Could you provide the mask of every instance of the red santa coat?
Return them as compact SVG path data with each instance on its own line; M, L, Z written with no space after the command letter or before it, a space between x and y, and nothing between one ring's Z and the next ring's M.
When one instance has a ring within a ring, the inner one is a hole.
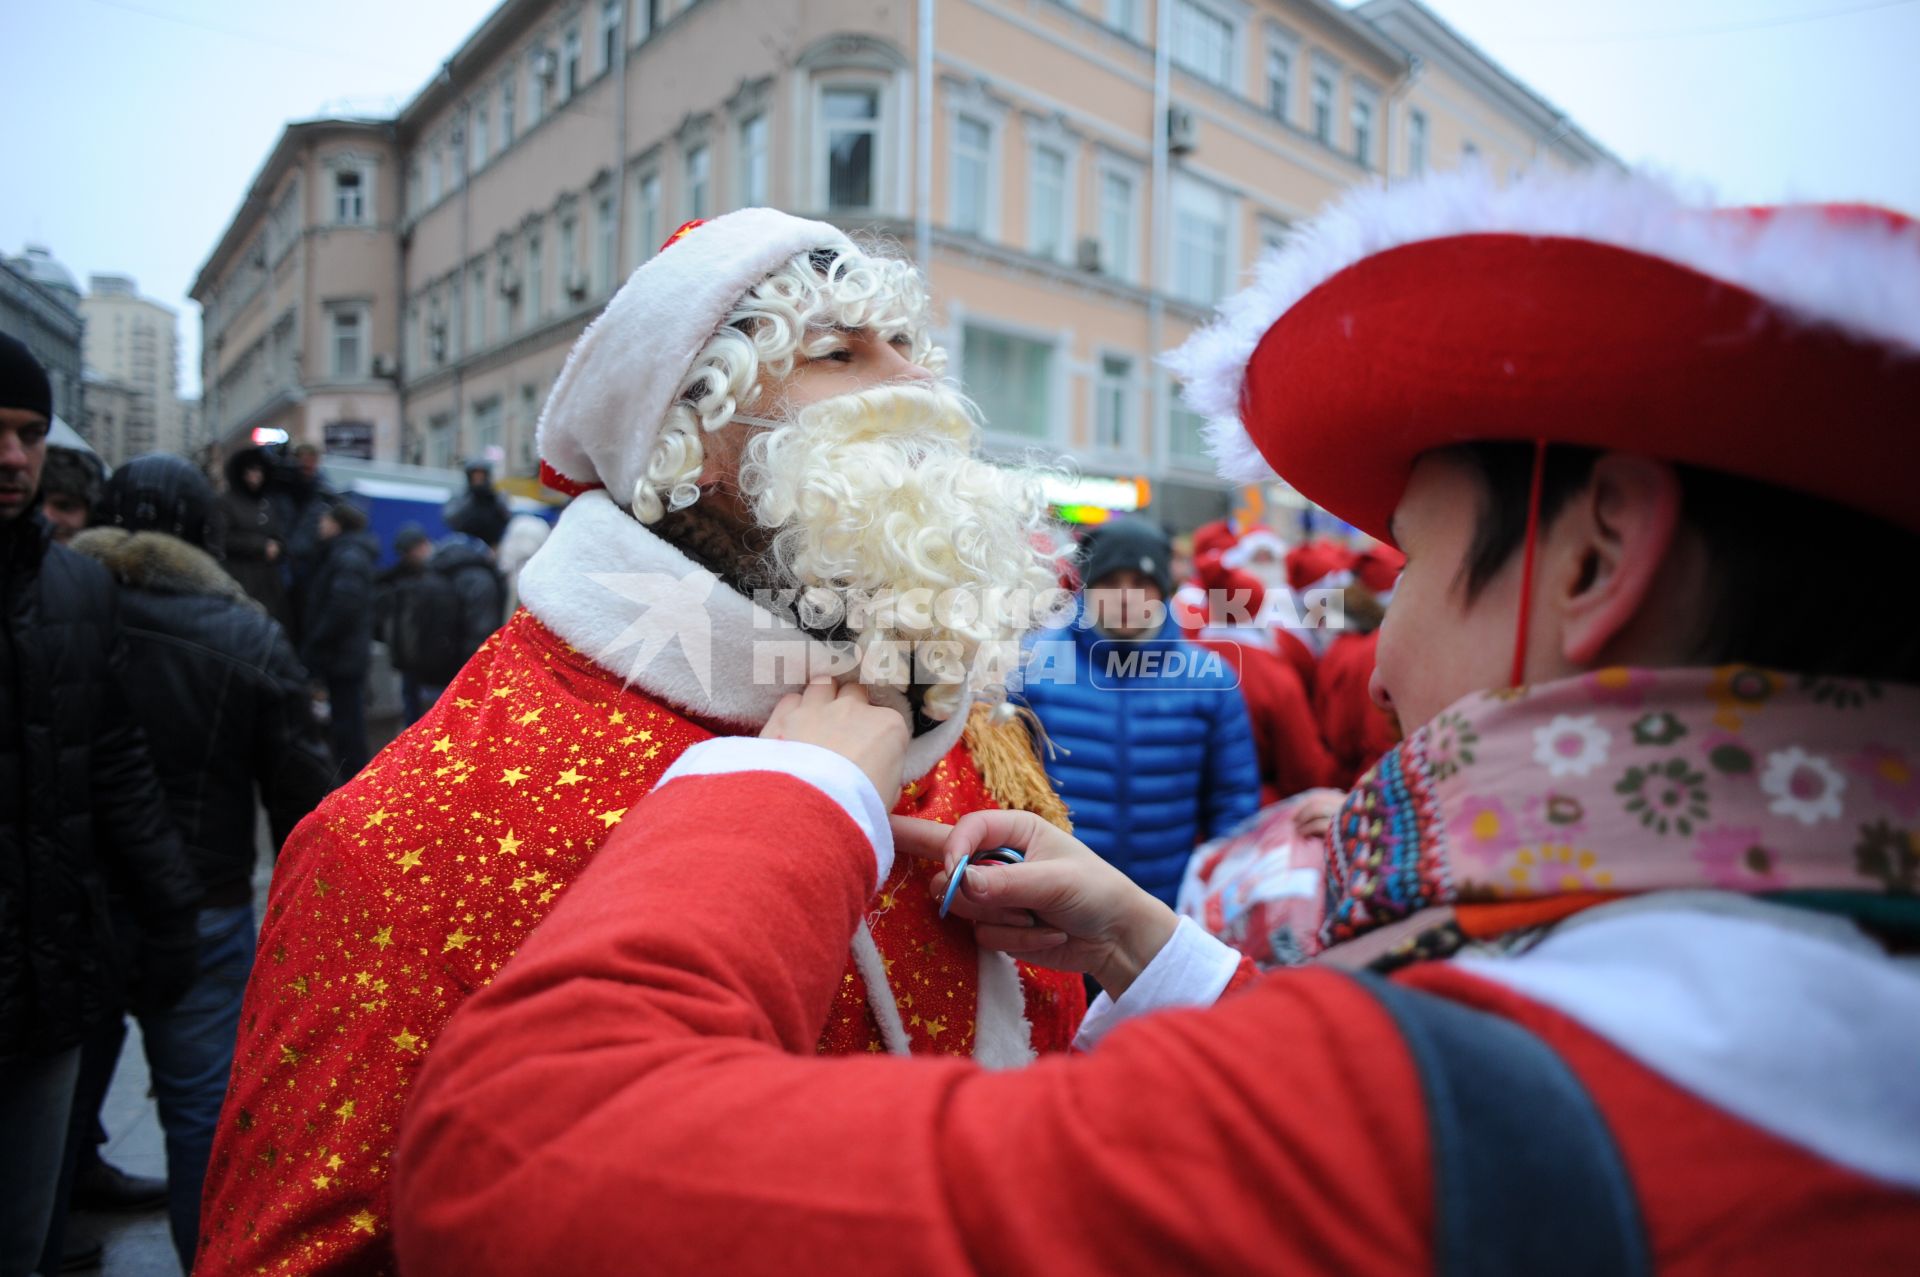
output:
M1336 766L1321 737L1320 726L1308 693L1293 665L1273 651L1224 637L1212 637L1220 631L1211 631L1194 641L1202 647L1221 655L1236 673L1247 706L1261 772L1263 805L1333 782Z
M1372 997L1337 971L1276 972L1204 1012L1169 1012L1120 1027L1088 1057L1054 1057L1018 1074L988 1074L965 1062L810 1059L816 1027L834 999L842 949L864 910L875 862L865 834L823 790L770 771L677 779L652 796L492 987L472 999L429 1063L400 1144L396 1226L405 1271L481 1276L539 1271L765 1274L915 1274L1403 1273L1433 1270L1433 1171L1418 1079L1404 1043ZM1902 1187L1853 1166L1843 1136L1830 1157L1739 1118L1557 1010L1453 964L1439 962L1400 977L1422 989L1517 1021L1546 1040L1586 1084L1612 1128L1641 1203L1655 1268L1681 1274L1907 1271L1920 1244L1920 1160L1902 1153ZM1705 998L1690 1010L1727 1035L1725 1072L1764 1088L1767 1069L1744 1067L1745 1025ZM1879 1092L1908 1064L1865 1048L1848 1065L1876 1069ZM1769 958L1766 936L1724 970ZM722 828L710 819L720 808L750 814ZM769 854L799 836L811 855ZM744 884L742 901L714 891L715 882ZM1822 1097L1779 1095L1779 1102L1816 1106Z
M243 1012L235 1063L207 1178L197 1272L386 1273L394 1270L389 1207L393 1139L415 1075L458 1005L493 979L675 757L715 732L611 673L522 610L470 661L432 710L298 827L281 852ZM936 919L924 868L903 864L870 902L865 932L843 956L834 1000L814 1049L839 1053L902 1051L990 1059L1003 1066L1068 1045L1086 1004L1077 978L1024 970L977 950L966 925ZM948 749L902 797L901 812L946 821L994 804L954 724ZM549 545L556 556L522 578L525 597L553 604L556 585L582 586L555 566L614 536L630 549L639 525L615 523L588 501L584 520L569 512ZM551 610L586 644L595 631L574 604L604 599L571 593ZM721 652L709 677L738 676ZM733 712L738 688L715 693Z
M1320 660L1314 700L1321 733L1335 765L1330 784L1349 789L1361 774L1397 743L1400 737L1393 717L1373 702L1370 687L1378 641L1378 630L1362 634L1347 632L1337 634Z

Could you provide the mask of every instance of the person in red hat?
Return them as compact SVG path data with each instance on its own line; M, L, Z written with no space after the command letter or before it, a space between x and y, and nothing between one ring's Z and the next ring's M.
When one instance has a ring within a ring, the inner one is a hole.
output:
M1259 763L1263 806L1311 788L1332 784L1337 764L1323 741L1310 689L1296 665L1273 646L1276 638L1288 639L1305 653L1305 646L1287 631L1259 624L1268 588L1263 580L1244 567L1227 566L1228 553L1213 548L1197 557L1193 580L1206 616L1190 635L1191 643L1220 655L1235 672L1247 709Z
M1321 737L1334 761L1331 784L1347 789L1401 738L1394 715L1374 701L1372 690L1380 623L1406 558L1390 546L1377 542L1350 557L1352 582L1343 589L1342 627L1333 632L1316 671L1314 702Z
M639 1254L656 1273L886 1273L1904 1273L1920 1251L1920 969L1920 646L1904 617L1871 613L1836 628L1817 599L1782 599L1780 582L1817 579L1842 598L1911 564L1920 545L1913 437L1920 424L1920 229L1904 219L1824 208L1726 212L1690 207L1644 179L1538 177L1501 188L1468 173L1354 194L1302 232L1176 361L1236 480L1269 463L1311 499L1409 556L1381 631L1375 693L1410 730L1344 803L1330 830L1320 961L1260 978L1038 820L986 812L946 829L860 822L896 788L903 730L853 689L816 684L775 712L769 738L703 744L636 810L535 936L455 1018L417 1082L394 1169L399 1254L410 1273L616 1268ZM943 859L981 942L1096 976L1106 991L1080 1032L1089 1052L1000 1076L961 1061L815 1060L810 1049L840 977L839 955L896 852ZM777 773L776 752L808 747L834 775L816 782ZM1025 861L969 866L973 852L1011 846ZM708 814L724 806L755 813L718 829Z
M577 495L517 581L523 607L469 659L428 712L293 832L278 861L204 1199L200 1272L386 1273L395 1270L390 1211L392 1141L412 1082L452 1013L522 946L636 804L693 743L761 730L785 692L821 669L871 682L902 727L908 780L899 809L948 823L970 810L1018 803L1066 820L1021 726L990 718L995 644L1015 645L1053 574L1036 541L1046 509L1032 483L973 456L974 426L930 336L924 283L909 263L861 250L834 226L752 208L686 230L638 270L575 346L538 426L547 483ZM901 861L843 947L834 1009L816 1025L819 1052L949 1055L1004 1069L1068 1044L1085 1006L1081 980L981 950L960 918L942 919L924 887L934 867ZM715 809L716 828L744 814ZM907 615L917 597L932 615Z

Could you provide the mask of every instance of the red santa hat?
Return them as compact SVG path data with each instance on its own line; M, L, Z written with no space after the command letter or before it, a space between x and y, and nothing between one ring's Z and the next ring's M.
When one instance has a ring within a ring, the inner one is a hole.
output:
M1226 551L1216 548L1195 556L1193 584L1198 590L1200 625L1224 626L1244 625L1258 617L1264 604L1266 587L1259 577L1227 563L1230 547Z
M1379 596L1387 595L1393 590L1406 561L1406 556L1390 545L1376 542L1355 555L1351 569L1356 579L1370 591Z
M1222 558L1227 567L1240 568L1251 562L1263 550L1272 554L1276 559L1283 558L1289 551L1287 543L1270 528L1263 525L1253 525L1240 534L1231 546L1223 551Z
M548 399L537 428L543 482L568 494L606 486L619 504L625 505L645 472L666 415L701 350L745 294L795 256L821 250L853 253L855 245L837 227L755 207L682 227L653 258L641 265L576 343Z
M1289 585L1296 590L1303 590L1314 586L1337 574L1348 572L1354 564L1354 554L1345 546L1326 537L1299 544L1286 554L1286 563Z
M1382 540L1416 458L1451 443L1504 440L1616 449L1711 468L1832 500L1919 531L1913 440L1920 432L1920 228L1908 217L1852 205L1726 211L1688 205L1652 179L1611 174L1537 175L1501 187L1480 174L1453 174L1352 194L1258 266L1255 284L1223 305L1218 319L1169 358L1191 405L1209 420L1209 440L1227 478L1250 483L1277 471L1307 497Z

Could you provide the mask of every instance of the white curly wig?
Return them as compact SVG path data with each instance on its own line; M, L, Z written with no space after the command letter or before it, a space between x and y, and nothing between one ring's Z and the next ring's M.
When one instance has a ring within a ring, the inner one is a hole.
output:
M871 250L836 253L826 250L796 255L744 295L694 361L666 415L645 472L631 494L631 511L642 523L655 523L669 511L692 506L699 497L697 481L705 460L704 435L724 429L765 381L789 375L801 358L821 356L834 346L836 328L866 329L889 341L905 335L909 342L906 358L937 375L946 368L945 352L933 344L928 328L929 304L924 282L912 263Z

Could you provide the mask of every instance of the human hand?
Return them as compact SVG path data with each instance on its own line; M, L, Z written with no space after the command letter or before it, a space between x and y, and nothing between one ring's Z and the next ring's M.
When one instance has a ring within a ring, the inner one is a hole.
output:
M1009 846L1024 853L1025 861L1015 864L980 864L969 867L951 911L974 921L977 943L1051 969L1091 974L1112 997L1119 998L1172 936L1178 920L1171 910L1081 843L1031 813L1020 811L982 811L967 815L953 826L907 817L891 818L897 852L945 864L931 885L935 896L943 896L953 871L976 851Z
M822 746L850 760L869 777L886 808L891 809L900 798L905 751L911 737L905 719L896 710L871 704L865 687L854 681L837 688L830 677L817 676L802 693L787 694L780 702L760 734L762 738L796 741Z
M1292 816L1296 836L1307 841L1323 841L1347 798L1343 791L1328 789L1312 790L1302 796Z

